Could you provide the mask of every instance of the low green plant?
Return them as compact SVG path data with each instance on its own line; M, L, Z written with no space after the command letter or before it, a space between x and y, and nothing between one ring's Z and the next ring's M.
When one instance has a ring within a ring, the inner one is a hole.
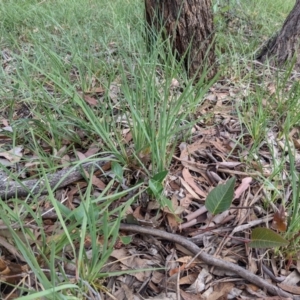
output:
M43 291L34 291L28 286L19 287L25 296L20 299L31 299L41 297L63 299L69 297L86 298L86 292L91 289L102 290L104 277L121 274L101 272L118 234L118 225L127 208L134 200L134 196L117 208L110 210L110 205L119 198L139 189L136 194L146 192L171 210L170 202L163 194L163 184L177 141L185 139L194 123L193 114L213 82L205 83L201 81L195 88L187 79L181 64L169 53L165 56L165 50L171 47L158 38L150 56L144 38L144 7L142 1L120 0L109 1L99 0L63 0L45 1L25 0L21 1L7 0L0 6L0 39L2 66L0 70L0 106L3 125L6 121L13 128L10 135L12 146L21 145L26 149L22 162L37 163L36 177L45 182L45 190L49 193L47 199L57 214L60 234L49 238L43 227L42 217L38 210L40 197L30 192L26 199L11 199L7 202L0 201L2 211L1 220L10 229L11 241L31 270L35 270L38 283L42 286ZM232 84L241 89L242 101L238 107L240 123L247 129L243 133L252 137L253 142L245 163L255 159L270 127L277 126L281 137L289 134L291 128L299 124L298 102L299 86L294 85L286 99L285 81L278 77L275 96L268 98L264 84L270 78L249 71L253 66L251 62L259 46L280 28L294 1L265 0L253 1L223 1L215 0L214 5L216 32L216 50L222 73ZM91 182L80 196L81 203L72 210L56 199L46 176L61 167L61 160L55 155L61 148L67 154L86 150L94 142L100 147L99 155L113 154L112 171L115 177L99 195L93 196ZM288 173L292 186L292 201L289 208L290 219L287 232L284 236L293 250L297 252L299 215L299 194L298 175L294 165L294 152L290 150L291 169ZM223 188L217 188L208 198L211 212L215 214L229 208L232 198L234 179ZM280 161L265 182L277 189L271 200L285 197L284 192L276 186L276 182L285 183L280 177L285 161ZM141 184L134 182L131 190L108 190L121 184L129 169L143 173ZM270 238L269 232L265 243L265 229L254 229L252 239L256 246L278 246L278 236ZM105 91L103 96L99 97L97 106L91 108L84 98L84 93L100 86ZM77 283L73 284L63 268L63 264L71 264L78 272ZM120 85L120 92L116 103L110 98L110 88L112 83ZM27 169L10 172L9 176L19 184ZM131 146L124 143L123 128L131 130L133 140ZM87 236L91 241L91 259L84 250L84 240ZM33 223L40 231L39 243L33 245L36 239L30 227ZM255 93L244 95L244 89L249 90L255 84ZM175 79L178 83L177 90L170 88ZM272 104L271 109L265 107L266 98ZM126 244L130 241L127 236L121 239ZM70 257L61 257L67 250ZM238 137L241 148L243 137ZM99 237L104 235L104 239L99 244Z
M47 198L57 216L60 228L55 229L52 236L45 232L45 227L42 221L42 216L39 210L33 210L32 206L39 207L39 198L20 200L13 200L14 206L13 210L7 202L0 201L1 210L5 212L1 219L3 223L11 234L12 242L18 250L19 254L28 265L29 271L33 269L37 280L45 291L37 292L26 286L22 287L23 293L28 294L24 299L36 299L42 295L51 299L54 292L57 299L65 299L65 290L72 291L73 295L81 296L88 291L86 283L93 287L101 287L106 277L121 275L122 272L107 273L102 271L110 255L119 236L119 223L132 203L145 189L142 182L124 191L115 190L113 194L110 190L115 189L116 183L113 179L98 196L93 196L91 180L89 181L84 193L80 197L81 201L78 207L71 210L56 198L48 180L44 169L44 183L48 194ZM69 283L73 277L65 273L64 263L76 269L79 279L77 285ZM24 219L31 219L30 224L38 227L40 237L37 241ZM113 202L132 193L128 200L113 209L110 208ZM86 251L86 240L90 241L90 250ZM78 162L74 167L78 167L82 162ZM34 253L31 248L35 248Z
M234 197L234 193L235 177L233 177L224 184L219 185L212 190L208 195L205 202L205 206L210 213L214 215L221 213L227 210L230 206ZM282 236L271 230L267 228L258 227L253 230L251 236L251 240L245 240L246 243L249 243L249 246L255 248L268 248L284 246L288 246L288 241L283 238Z

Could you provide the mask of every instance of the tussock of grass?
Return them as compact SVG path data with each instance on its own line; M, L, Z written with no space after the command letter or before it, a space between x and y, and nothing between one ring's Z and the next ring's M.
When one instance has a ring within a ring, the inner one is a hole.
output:
M37 176L44 180L49 195L45 201L51 205L58 216L59 236L52 236L45 232L41 214L36 208L42 204L39 196L0 202L1 208L5 213L1 218L13 240L18 253L35 273L35 279L43 287L43 295L24 284L24 299L31 299L43 296L53 300L54 291L57 299L64 299L67 293L81 299L94 290L104 290L103 279L112 274L106 264L113 247L119 236L118 225L135 199L147 189L147 183L134 182L129 190L114 188L118 180L112 180L100 194L94 194L89 179L77 208L72 210L63 205L64 201L51 191L45 175L61 167L61 162L56 155L59 150L75 158L79 151L85 152L94 142L99 148L99 155L112 154L116 162L125 170L134 167L144 174L146 179L169 168L174 150L178 142L188 137L195 121L194 114L212 83L200 82L195 88L187 78L182 67L172 55L164 56L163 51L167 46L158 39L152 53L148 53L144 38L143 3L131 0L99 1L93 0L54 1L8 0L0 5L0 42L3 63L0 72L0 108L2 117L13 127L9 143L0 146L5 150L17 145L23 145L26 151L22 162L36 162L38 166ZM217 52L222 76L239 85L249 88L249 94L237 103L237 112L246 132L254 139L247 159L254 160L269 131L276 127L280 137L288 136L292 128L299 125L300 117L298 101L299 87L297 83L286 93L290 73L279 74L272 96L264 83L270 78L268 74L261 73L250 63L257 48L279 28L295 1L228 1L228 5L215 1L215 19L217 38ZM291 237L299 228L299 201L298 176L292 167L288 176L292 179L293 199L291 206L292 216ZM97 99L98 105L92 107L83 99L86 92L102 87L104 91ZM268 179L264 179L267 184L273 185L275 179L280 182L285 163L283 157ZM124 141L123 128L130 129L134 146L130 148ZM74 277L68 277L64 270L64 263L76 271L77 284L72 284ZM113 202L126 196L127 201L112 209ZM117 101L111 96L112 84L118 88ZM85 251L85 239L90 239L90 258ZM39 230L39 242L32 248L32 242L37 238L33 230ZM23 171L13 171L15 176L31 171L29 167ZM282 196L283 190L277 189L273 200ZM292 162L293 152L291 147L288 152ZM175 78L180 85L172 87ZM12 230L11 223L19 230Z

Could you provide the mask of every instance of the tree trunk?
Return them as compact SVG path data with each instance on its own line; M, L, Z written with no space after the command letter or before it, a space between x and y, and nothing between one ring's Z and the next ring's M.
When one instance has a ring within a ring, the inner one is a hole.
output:
M179 59L183 57L188 74L190 78L195 76L196 81L203 75L209 79L215 75L217 70L215 59L214 44L213 17L211 5L211 0L145 0L146 20L149 27L154 30L154 34L162 32L165 39L170 39L172 49Z
M300 69L299 41L300 41L300 0L297 0L295 6L286 19L280 32L268 41L260 53L256 58L262 62L269 60L270 64L274 66L282 66L285 62L290 61L295 57L295 69L298 70Z

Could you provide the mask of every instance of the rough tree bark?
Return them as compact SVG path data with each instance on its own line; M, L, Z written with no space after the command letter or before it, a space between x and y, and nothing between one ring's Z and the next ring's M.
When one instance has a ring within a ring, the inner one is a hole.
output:
M181 59L185 54L185 66L191 79L194 75L197 81L203 73L207 71L206 78L211 78L215 75L217 70L215 58L213 16L211 4L211 0L145 0L146 21L149 27L156 32L165 32L164 38L169 38L174 52Z
M257 58L259 61L264 62L268 59L272 66L282 66L285 62L290 61L295 57L295 64L294 68L298 71L300 70L300 55L299 51L300 33L300 0L297 0L295 6L286 19L280 31L273 37L269 40L258 55Z

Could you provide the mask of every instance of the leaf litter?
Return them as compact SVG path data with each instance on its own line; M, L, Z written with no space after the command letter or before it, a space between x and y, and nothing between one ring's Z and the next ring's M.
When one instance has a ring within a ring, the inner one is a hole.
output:
M230 88L223 88L219 93L220 83L211 89L205 101L199 109L198 113L208 115L211 110L211 124L210 129L202 120L195 125L191 141L179 144L180 156L175 155L168 175L165 181L165 195L171 199L172 209L160 208L155 201L148 199L132 206L132 212L128 212L140 226L163 228L187 237L196 243L203 246L202 250L228 261L247 266L251 261L251 269L259 270L259 263L275 270L269 263L269 258L260 257L261 263L256 262L259 258L253 251L249 251L247 242L250 237L250 230L260 224L269 226L280 232L286 232L286 210L283 204L273 206L273 211L261 209L261 203L270 192L268 186L263 185L259 179L260 174L267 176L272 172L272 156L262 147L261 156L253 161L251 170L241 157L247 158L251 145L251 137L243 138L244 144L237 143L244 128L232 114L232 104L228 103ZM196 299L201 292L203 299L220 299L224 297L255 298L259 296L265 299L276 299L276 297L269 297L256 287L255 292L239 278L221 269L213 268L202 263L180 247L150 236L131 235L132 240L129 245L120 243L111 254L107 266L103 268L103 272L121 270L125 274L108 279L106 284L110 291L107 295L107 299L111 296L118 299L134 298L141 299L139 295L149 299L155 299L155 295L162 295L165 289L179 292L183 299ZM205 207L205 201L212 189L223 184L232 178L236 178L233 202L223 213L210 214ZM43 218L45 233L49 235L49 241L60 238L63 231L54 224L57 216L50 203L42 200L35 209L40 212ZM72 210L76 209L81 201L78 193L88 185L83 181L71 183L56 193L57 198L61 193L62 204ZM91 180L96 194L105 189L112 179L108 175L111 168L111 162L109 158L100 170L95 170L93 175L86 170L84 174L87 180ZM15 250L4 242L0 244L7 250L3 264L8 270L6 275L21 276L28 267L18 263L19 271L11 271L9 260ZM2 157L12 164L20 163L22 156L22 146L2 153ZM75 151L74 155L83 160L98 153L101 149L94 142L89 148ZM278 137L270 130L269 141L272 141L273 152L279 157L285 148L280 147ZM67 161L72 161L75 157L65 154L68 148L64 147L56 152L57 157L62 157L61 166ZM297 281L280 284L282 289L297 294ZM277 272L283 272L282 276L288 277L284 267L275 263ZM72 275L76 270L68 264L67 271ZM126 143L132 143L131 139L125 137ZM298 133L294 129L292 137ZM93 106L96 102L88 103ZM131 132L126 130L126 135ZM294 142L296 148L298 142Z
M173 172L169 175L165 184L166 188L165 193L172 198L172 202L177 198L179 204L188 200L187 205L182 208L186 209L178 215L181 219L179 227L181 235L188 236L205 246L205 251L211 251L223 259L232 261L237 264L247 265L249 262L253 265L258 258L253 251L249 252L250 230L260 224L273 227L274 229L282 232L286 232L286 212L282 204L274 205L274 211L266 211L259 209L268 192L268 188L260 180L261 173L267 178L273 169L270 160L275 158L279 160L283 153L279 146L279 141L276 135L268 141L272 141L275 155L271 156L268 151L262 150L259 158L260 168L257 168L257 164L253 163L253 168L247 168L246 160L240 160L241 154L246 158L252 144L248 137L242 147L236 142L240 137L242 127L234 117L226 114L223 121L212 130L203 129L203 133L199 123L193 133L195 137L194 142L180 145L180 157L174 156ZM220 299L214 297L216 292L212 284L217 278L229 276L229 279L235 281L235 285L230 284L228 292L221 292L220 298L226 295L230 298L230 293L234 285L235 296L241 299L256 299L260 297L264 299L276 299L276 297L268 297L263 290L255 288L255 292L238 278L231 277L235 275L218 270L218 272L210 271L211 279L205 279L203 284L197 285L197 279L193 276L193 282L185 291L196 296L203 287L202 297L206 299ZM227 210L222 218L218 214L218 219L209 214L205 208L205 200L212 189L234 177L238 178L231 207ZM175 268L169 276L176 272L184 277L187 271L183 265ZM176 232L175 219L165 218L170 230ZM293 288L289 289L281 285L284 290L297 294ZM262 264L270 267L268 260L263 258ZM219 119L221 109L213 110ZM286 274L285 269L279 266L281 274ZM197 275L207 269L202 265L202 271L196 271ZM232 106L228 109L226 103L223 111L232 110ZM191 222L189 226L185 226L184 220ZM226 99L223 93L219 99ZM221 100L216 105L221 106ZM233 226L240 225L241 229ZM198 218L204 214L205 218ZM262 275L268 277L267 272ZM277 260L275 253L273 259ZM194 214L193 218L187 217ZM199 211L198 215L193 213ZM244 224L248 226L243 229Z
M288 264L286 257L281 257L274 251L255 251L249 247L251 233L258 225L272 228L279 233L285 233L288 228L288 204L291 199L291 187L289 182L282 183L278 180L263 182L260 177L268 178L283 160L289 169L289 158L286 153L286 142L290 142L292 148L295 153L296 167L300 171L299 163L300 133L298 128L293 128L287 140L279 136L277 128L269 128L266 138L261 144L257 155L248 161L254 140L236 117L234 103L238 104L250 92L243 87L235 87L232 82L220 81L212 87L197 112L200 121L195 124L190 140L179 143L164 184L164 194L170 201L170 207L159 207L154 199L144 193L138 197L138 201L129 207L127 213L127 222L178 233L201 246L204 251L226 261L235 263L256 272L291 294L299 295L299 270L300 258ZM122 275L106 278L105 285L107 292L102 299L176 299L179 294L184 299L204 299L288 299L283 297L271 296L261 289L248 283L234 273L209 266L190 254L184 247L147 235L131 234L129 244L121 241L128 235L120 231L120 240L116 242L108 261L101 271L106 272L123 271ZM131 186L134 178L134 171L129 170L123 175L122 182L115 182L112 172L113 158L108 157L101 167L84 171L81 178L77 177L55 191L55 197L66 209L75 212L74 217L80 219L80 205L82 201L82 193L87 187L87 182L91 180L93 187L92 196L96 197L113 182L107 193L114 194L121 185L123 190ZM11 148L12 142L6 133L14 130L3 117L0 133L1 143L0 163L11 170L23 180L38 175L36 155L22 146ZM15 246L11 244L10 231L5 227L0 233L2 254L0 262L0 274L2 282L17 284L22 280L26 281L26 286L30 288L39 281L31 272ZM53 206L45 196L39 196L38 204L32 203L31 208L42 217L42 226L48 242L59 241L63 233ZM58 170L66 169L72 161L84 160L100 153L102 140L96 142L83 144L73 152L67 148L72 143L67 140L62 148L54 151ZM236 177L233 201L224 212L211 214L205 206L205 201L212 190L226 183ZM97 107L103 100L105 89L95 79L91 88L77 93L92 107ZM25 223L30 229L30 237L35 236L35 241L25 235L20 228L14 228L20 239L29 240L33 252L39 247L40 232L35 220L29 217ZM129 120L115 110L114 118L123 128L124 141L129 147L133 144L131 132L126 124ZM109 86L108 95L117 108L121 96L120 84L117 80ZM66 275L76 276L76 264L71 258L65 268ZM15 119L25 115L31 118L30 110L25 106L17 106ZM277 189L286 193L286 199L277 198L272 203L273 195ZM276 94L276 88L273 82L266 85L270 96ZM110 205L111 210L127 200L125 195ZM18 293L9 289L8 284L4 295L12 294L11 299L18 297ZM84 246L87 254L91 248L88 236ZM47 92L54 93L52 82L47 82ZM72 251L67 246L63 254L72 258ZM41 143L43 151L49 154L49 144ZM173 78L171 88L177 89L180 83ZM9 71L10 56L6 54L5 66ZM280 178L287 180L284 167ZM7 180L7 174L0 172L1 179ZM103 237L99 237L98 244L103 245ZM20 176L19 169L24 170ZM278 283L278 278L284 279Z

